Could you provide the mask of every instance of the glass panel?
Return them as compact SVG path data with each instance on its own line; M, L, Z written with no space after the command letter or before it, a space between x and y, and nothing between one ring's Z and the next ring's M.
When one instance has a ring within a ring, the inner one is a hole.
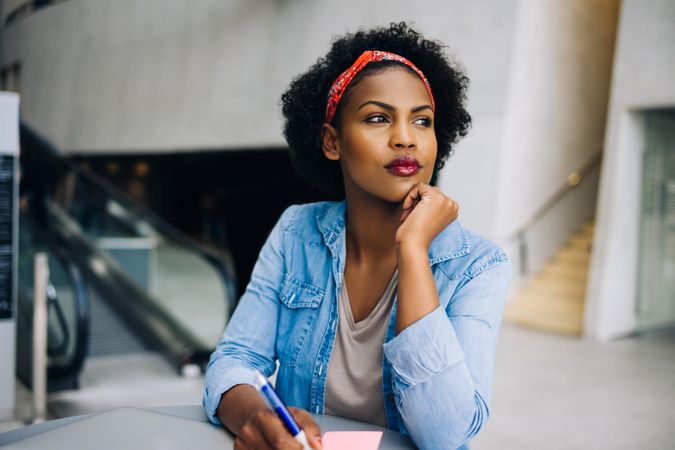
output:
M675 325L675 111L650 112L645 115L645 128L646 144L643 156L643 181L638 292L637 314L638 330L647 331Z
M172 236L159 227L153 215L147 211L136 211L116 200L98 183L76 172L69 172L59 184L62 188L50 202L50 211L75 232L85 234L97 248L103 252L134 282L149 295L153 301L189 331L207 348L213 348L221 335L227 320L229 300L222 275L214 265L192 247ZM106 189L114 189L106 185Z
M78 330L78 306L71 281L60 259L47 244L43 236L21 216L19 234L18 306L17 329L18 356L17 369L21 375L30 375L32 344L33 288L34 257L37 252L47 253L49 269L48 302L48 367L66 367L70 365L75 355Z

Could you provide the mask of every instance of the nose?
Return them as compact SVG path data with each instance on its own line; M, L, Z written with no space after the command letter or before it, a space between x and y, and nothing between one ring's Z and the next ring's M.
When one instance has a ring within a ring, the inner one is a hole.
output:
M399 149L414 149L416 146L416 141L414 132L411 128L407 123L398 123L393 126L390 140L390 144L392 148Z

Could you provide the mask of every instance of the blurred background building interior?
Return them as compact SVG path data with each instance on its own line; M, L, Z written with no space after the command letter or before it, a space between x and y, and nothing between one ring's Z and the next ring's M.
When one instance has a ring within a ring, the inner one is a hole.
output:
M449 53L463 64L471 81L467 104L474 126L441 172L439 187L459 202L463 225L492 239L508 252L514 271L496 367L492 419L473 444L476 449L675 448L668 427L675 423L675 0L528 0L342 1L339 8L329 0L0 0L0 92L0 144L17 134L20 147L16 281L16 299L0 317L0 432L31 421L32 317L35 253L48 255L48 419L93 412L121 405L199 404L203 369L247 282L261 246L280 213L290 204L328 199L295 176L283 138L279 98L289 81L325 53L334 35L393 21L408 20L428 37L447 43Z

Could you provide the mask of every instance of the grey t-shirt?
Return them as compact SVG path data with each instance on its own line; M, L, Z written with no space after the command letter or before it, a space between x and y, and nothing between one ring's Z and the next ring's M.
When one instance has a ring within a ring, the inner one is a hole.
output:
M370 423L386 427L382 381L383 346L390 314L396 292L398 277L398 269L396 269L384 293L371 313L364 319L355 324L346 288L343 278L338 307L339 320L334 347L328 369L325 391L325 414L333 415Z

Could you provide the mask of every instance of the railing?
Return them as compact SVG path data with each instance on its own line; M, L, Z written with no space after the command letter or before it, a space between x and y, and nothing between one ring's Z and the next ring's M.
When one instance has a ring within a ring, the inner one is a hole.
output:
M70 389L77 387L79 373L82 368L86 356L89 331L89 307L88 292L82 274L79 269L68 257L59 244L39 230L28 217L21 213L20 220L19 245L19 294L18 298L19 319L17 325L18 360L17 367L20 377L26 385L31 386L30 354L32 350L30 344L32 308L33 257L40 252L47 253L51 277L46 289L48 304L48 340L47 345L49 390Z
M201 247L106 180L58 155L58 151L23 123L21 129L22 146L33 150L22 155L22 163L33 168L25 173L22 185L36 221L52 229L55 238L71 248L71 256L87 275L87 279L106 300L150 346L159 350L180 369L186 364L203 364L217 341L236 303L235 279L229 255Z
M16 6L6 14L3 13L5 17L4 24L6 27L15 21L27 16L43 8L66 1L67 0L28 0Z
M64 159L63 163L71 170L79 175L84 177L107 192L116 202L124 208L111 212L123 221L134 221L132 216L143 217L143 221L161 234L178 243L183 247L199 255L210 263L220 274L227 290L228 298L234 301L230 305L233 310L236 305L236 278L232 266L231 255L199 245L187 237L145 206L130 198L126 193L110 182L96 173ZM126 214L125 210L132 213L131 215Z
M530 271L528 254L529 252L527 236L528 232L548 214L565 198L585 181L591 173L597 169L601 164L602 160L602 151L598 151L585 163L577 170L569 174L565 183L561 186L532 214L528 218L518 230L510 236L509 240L518 242L519 268L521 276L527 275Z

